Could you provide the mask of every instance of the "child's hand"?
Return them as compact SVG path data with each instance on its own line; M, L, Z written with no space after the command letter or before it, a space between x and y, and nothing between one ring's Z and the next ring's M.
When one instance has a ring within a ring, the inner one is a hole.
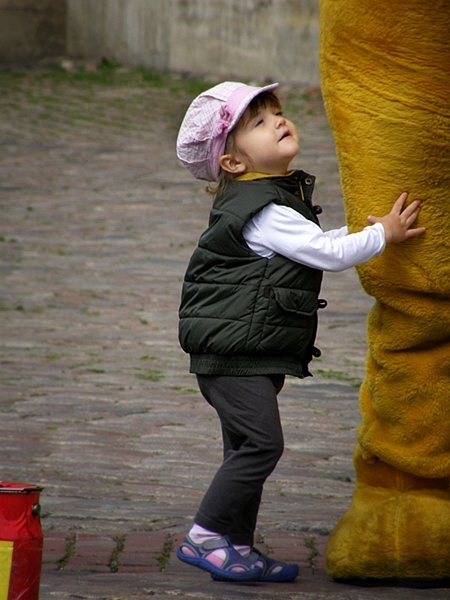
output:
M385 230L386 243L398 243L419 235L425 231L424 227L409 229L416 219L420 211L420 200L415 200L403 210L404 205L408 196L408 192L403 192L394 204L389 214L381 218L370 216L366 217L370 224L374 224L378 222L382 223Z

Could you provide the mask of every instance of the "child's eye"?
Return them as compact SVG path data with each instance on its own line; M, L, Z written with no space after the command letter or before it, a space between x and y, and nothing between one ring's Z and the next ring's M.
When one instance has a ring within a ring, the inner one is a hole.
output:
M263 123L263 119L261 118L259 119L257 119L255 123L255 127L256 127L261 124Z

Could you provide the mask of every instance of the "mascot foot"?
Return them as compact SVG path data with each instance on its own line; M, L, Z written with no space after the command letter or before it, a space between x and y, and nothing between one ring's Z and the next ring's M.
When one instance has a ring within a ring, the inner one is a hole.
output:
M350 508L337 524L328 541L325 556L326 568L329 575L335 579L360 584L370 584L380 580L415 585L450 585L450 494L448 478L431 479L419 477L406 473L378 460L368 465L357 450L355 461L357 482Z

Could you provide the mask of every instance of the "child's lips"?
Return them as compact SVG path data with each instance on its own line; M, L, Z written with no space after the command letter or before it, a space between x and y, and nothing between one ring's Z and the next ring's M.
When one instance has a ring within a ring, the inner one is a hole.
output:
M282 135L279 140L280 141L286 138L286 137L290 137L291 136L291 132L288 130L286 130Z

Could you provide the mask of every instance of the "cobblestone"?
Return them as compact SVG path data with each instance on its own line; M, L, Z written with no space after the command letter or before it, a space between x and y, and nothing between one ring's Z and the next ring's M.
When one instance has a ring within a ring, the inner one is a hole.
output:
M318 344L324 355L313 364L314 378L303 381L289 378L279 400L286 438L285 455L266 486L258 528L259 548L300 564L301 576L293 585L231 585L215 583L204 573L178 562L174 553L219 462L221 450L219 425L210 407L201 399L176 335L180 286L186 263L207 220L210 199L176 160L174 148L177 127L191 98L201 89L189 82L153 77L144 72L105 68L101 71L62 73L48 68L0 75L1 137L0 320L2 479L40 484L44 546L41 600L72 598L113 599L163 598L318 599L347 600L448 598L448 590L410 590L406 588L361 588L334 583L325 574L323 556L327 536L349 503L355 481L351 458L358 419L358 386L363 376L365 349L365 318L372 301L361 290L355 271L326 276L322 293L329 305L321 314ZM296 165L317 175L316 199L323 207L322 225L327 228L341 225L344 220L334 148L318 90L286 85L280 90L289 116L298 122L303 149Z

